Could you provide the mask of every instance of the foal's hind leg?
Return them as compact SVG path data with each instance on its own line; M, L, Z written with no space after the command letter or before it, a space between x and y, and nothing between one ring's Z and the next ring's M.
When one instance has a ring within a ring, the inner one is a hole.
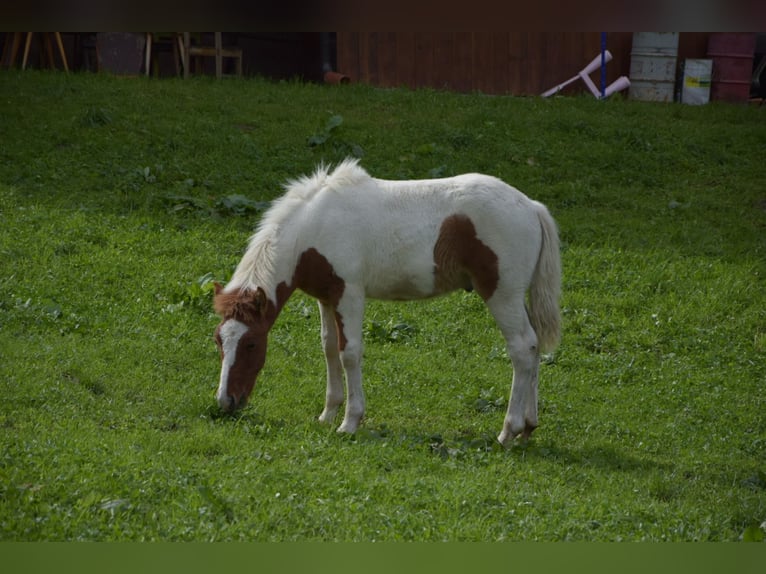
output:
M328 424L332 423L344 398L343 379L343 367L340 357L338 333L334 307L319 302L321 321L321 332L322 346L326 360L327 374L327 383L324 409L319 418L320 422Z
M487 303L506 341L507 349L513 365L513 376L511 394L502 430L497 440L504 445L517 436L528 438L538 425L537 402L539 353L537 337L529 321L522 297L515 300L498 298L497 294Z

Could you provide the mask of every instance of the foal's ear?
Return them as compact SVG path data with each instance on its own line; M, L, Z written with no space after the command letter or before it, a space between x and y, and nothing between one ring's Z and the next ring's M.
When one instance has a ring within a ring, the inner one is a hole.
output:
M263 319L266 312L268 299L265 292L262 288L259 287L254 290L249 290L244 293L242 301L250 310L254 315L253 317L257 319Z
M215 281L214 284L214 294L215 296L219 295L223 288L221 284L219 282Z
M262 317L265 313L267 306L268 299L266 293L261 287L257 287L253 298L253 302L257 310L259 316Z

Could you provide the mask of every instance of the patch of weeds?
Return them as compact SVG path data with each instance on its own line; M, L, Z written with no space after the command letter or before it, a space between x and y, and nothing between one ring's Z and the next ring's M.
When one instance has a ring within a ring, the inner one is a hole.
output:
M323 148L328 145L337 156L351 156L361 159L364 155L364 149L357 143L343 139L339 135L340 131L339 129L343 122L343 117L337 114L331 116L322 128L314 134L308 137L307 142L308 146L312 148Z
M156 165L154 171L148 166L146 166L137 170L137 172L139 179L143 178L144 183L151 184L157 181L158 174L162 172L164 168L160 165Z
M35 324L51 326L57 325L59 334L63 335L68 333L77 331L81 329L81 321L79 317L73 313L66 312L62 306L57 302L47 298L35 303L32 298L22 299L17 298L12 302L7 303L0 301L0 309L8 309L22 317L32 320Z
M166 204L168 213L195 212L202 212L207 215L211 214L209 201L202 198L192 196L175 194L167 194L160 199Z
M473 408L480 413L486 413L493 412L505 409L507 401L505 397L497 395L496 391L493 389L481 389L478 397L473 403Z
M225 214L239 216L243 216L261 212L269 208L270 202L266 201L256 201L239 194L233 194L221 198L214 203L215 208L219 214Z
M118 167L114 168L113 173L104 173L103 175L114 179L114 185L123 195L124 202L132 209L136 209L140 207L141 203L140 199L145 198L145 191L148 186L152 186L158 182L164 170L163 165L155 165L154 167L148 166L133 168L124 168Z
M418 333L418 328L412 324L402 321L394 322L392 319L385 323L375 320L366 323L364 330L364 335L367 340L374 341L380 343L404 343L412 341Z
M180 310L184 308L192 308L200 311L209 312L216 281L213 273L207 273L182 287L176 295L175 302L167 305L163 308L163 312L172 313Z
M331 138L333 134L343 123L343 117L339 115L332 115L327 121L322 129L308 138L307 142L310 147L320 146L326 143Z
M476 137L472 134L461 130L457 130L447 135L446 139L450 146L456 151L460 151L468 149L475 145Z
M98 127L107 125L113 122L112 117L109 111L101 107L90 106L85 110L79 121L80 125L87 127Z
M233 194L217 199L196 197L192 195L178 194L165 194L161 199L166 206L169 213L179 214L184 212L201 214L207 217L247 216L265 211L269 206L271 202L254 200L240 194ZM188 180L186 184L193 186L193 180Z
M486 433L477 436L472 433L463 433L455 439L450 440L446 440L440 435L434 435L430 437L429 448L431 452L444 460L451 459L462 459L474 455L484 455L491 452L499 452L504 450L493 435Z

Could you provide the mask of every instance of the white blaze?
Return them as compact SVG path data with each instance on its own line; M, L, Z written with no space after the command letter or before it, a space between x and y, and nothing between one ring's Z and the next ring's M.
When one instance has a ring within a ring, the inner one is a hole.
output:
M236 359L236 353L239 342L244 334L248 331L248 327L243 323L234 319L230 319L221 326L219 333L221 340L223 355L220 380L216 397L220 406L224 407L228 405L228 374Z

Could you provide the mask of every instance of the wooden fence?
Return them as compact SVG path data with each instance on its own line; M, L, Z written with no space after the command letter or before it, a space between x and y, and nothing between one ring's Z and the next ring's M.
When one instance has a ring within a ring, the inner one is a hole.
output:
M466 92L478 91L491 94L535 95L539 94L573 76L601 51L601 33L529 33L451 32L439 33L337 32L337 69L356 81L384 87L429 87ZM608 33L607 46L614 58L607 66L607 81L611 84L618 76L629 74L632 33ZM583 90L582 82L575 82L567 91ZM598 84L598 76L593 74L594 81Z

